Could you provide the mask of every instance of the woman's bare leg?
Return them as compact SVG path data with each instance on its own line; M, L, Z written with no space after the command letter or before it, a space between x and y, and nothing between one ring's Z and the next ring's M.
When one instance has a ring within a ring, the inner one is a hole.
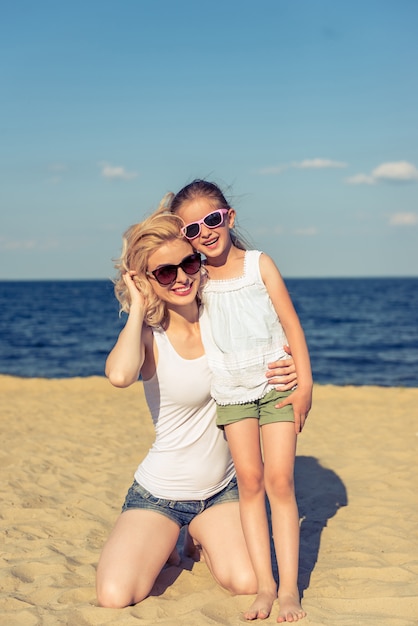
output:
M148 595L158 575L173 551L180 532L178 525L167 517L153 511L134 509L123 512L119 517L108 540L104 547L98 564L96 582L98 602L100 606L111 608L121 608L140 602Z
M255 594L257 588L256 579L242 530L238 502L226 502L211 507L193 519L189 526L190 535L200 545L206 563L213 576L218 584L233 594Z
M197 562L204 561L204 557L201 546L198 542L194 541L193 537L191 536L189 530L188 525L185 529L183 544L183 555L192 559Z
M279 611L278 622L294 622L303 618L306 614L301 605L297 584L299 555L299 517L294 488L294 464L296 449L296 436L294 424L290 422L281 422L262 426L262 430L265 470L264 474L266 490L269 498L271 510L273 534L279 572Z

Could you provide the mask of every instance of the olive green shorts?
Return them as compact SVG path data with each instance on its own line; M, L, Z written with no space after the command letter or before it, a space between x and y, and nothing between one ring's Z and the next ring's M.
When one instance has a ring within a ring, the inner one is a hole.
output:
M217 405L217 418L216 423L218 427L222 428L226 425L248 418L258 418L260 427L266 424L280 422L294 422L293 404L290 404L278 410L274 406L289 396L293 392L289 391L280 392L282 391L271 390L262 398L254 401L240 404L222 405Z

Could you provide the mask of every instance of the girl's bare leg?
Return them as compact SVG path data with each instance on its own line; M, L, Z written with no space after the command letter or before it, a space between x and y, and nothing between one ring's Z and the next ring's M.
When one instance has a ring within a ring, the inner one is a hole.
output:
M216 581L224 588L233 594L256 594L256 580L242 530L238 502L226 502L211 507L193 519L189 526L190 535L200 545L206 563Z
M96 585L98 602L100 606L111 608L122 608L142 601L149 593L158 575L176 546L180 530L177 524L168 518L153 511L135 509L123 512L119 517L109 538L102 551L97 570Z
M264 470L260 446L260 436L258 419L245 419L226 426L225 431L236 469L240 498L240 509L242 526L252 564L257 578L257 596L254 602L244 614L247 620L264 619L269 616L273 603L277 597L277 588L272 571L269 530L265 503Z
M265 470L264 474L266 490L270 501L274 542L278 565L279 575L279 615L276 622L294 622L303 618L306 614L301 605L297 584L299 555L299 517L294 488L294 464L296 449L296 436L294 424L289 421L263 425L262 430Z

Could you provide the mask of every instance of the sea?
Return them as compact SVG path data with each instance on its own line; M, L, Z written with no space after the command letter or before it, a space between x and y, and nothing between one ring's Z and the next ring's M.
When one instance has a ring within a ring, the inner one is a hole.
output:
M418 277L405 278L331 278L287 279L286 283L304 328L311 357L314 381L319 384L395 387L418 387ZM120 317L111 281L99 280L45 281L0 281L0 373L22 377L60 378L103 376L105 360L126 320L126 315Z

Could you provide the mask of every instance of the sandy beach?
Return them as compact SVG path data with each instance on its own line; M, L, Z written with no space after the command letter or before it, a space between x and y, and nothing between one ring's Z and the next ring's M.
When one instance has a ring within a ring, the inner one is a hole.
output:
M115 520L136 467L153 439L153 431L140 382L126 390L113 389L106 379L98 377L56 380L28 379L0 376L1 419L0 482L1 509L0 624L5 626L108 625L236 625L245 623L241 614L249 603L249 597L231 597L215 584L204 563L183 559L180 567L166 567L150 597L141 604L121 610L99 609L95 595L95 571L101 548ZM303 434L299 438L296 468L296 487L301 519L301 555L300 578L304 607L309 615L301 623L311 626L369 625L374 626L410 626L418 622L418 389L396 388L314 386L314 406ZM277 606L264 624L276 624Z

